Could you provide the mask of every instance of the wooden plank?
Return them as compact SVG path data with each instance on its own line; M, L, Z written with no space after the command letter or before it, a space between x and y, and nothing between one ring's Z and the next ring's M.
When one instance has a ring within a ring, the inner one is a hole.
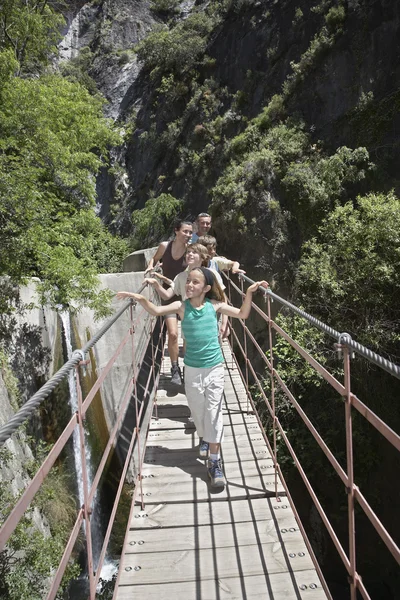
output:
M159 448L152 446L151 450L147 448L144 460L144 464L156 464L168 466L180 466L192 463L198 459L198 447L197 443L190 447L190 440L172 440L178 447L167 448L167 442L163 442ZM257 461L269 458L270 454L266 448L254 449L250 444L241 446L239 450L226 442L223 447L222 454L224 465L231 461L236 462L240 459L241 462L250 461Z
M120 585L165 583L170 582L187 582L199 579L204 580L218 578L228 578L238 576L252 576L277 573L281 572L309 570L314 567L308 552L304 552L304 545L301 541L298 545L291 544L291 557L280 543L257 544L248 546L214 547L210 549L188 549L181 551L170 551L154 553L128 554L124 555L124 567L120 579Z
M208 479L205 462L199 460L195 464L186 466L183 468L159 466L155 467L150 466L143 470L143 483L145 491L151 491L152 488L158 488L161 486L174 486L189 484L193 485L193 480L196 479L204 481L208 483ZM232 462L223 466L228 487L232 481L237 485L239 481L243 484L250 478L252 478L253 485L257 478L259 479L258 485L262 487L266 487L269 492L273 488L274 479L274 471L272 463L268 464L267 461L263 461L262 469L255 463L249 462L244 465ZM283 491L281 486L278 486L279 491Z
M151 479L147 479L143 480L143 487L144 501L154 503L162 502L203 501L209 500L214 495L220 499L227 498L236 498L263 497L267 495L274 495L275 491L275 483L273 475L259 476L237 477L230 478L223 489L215 489L210 486L205 466L199 477L188 476L188 480L185 481L175 480L175 478L166 478L165 480ZM278 492L284 492L282 485L278 482Z
M146 450L146 455L162 449L165 453L169 450L188 449L198 446L199 439L196 433L191 428L187 434L183 430L181 436L161 438L151 438L156 441L149 441ZM246 433L240 433L235 436L227 436L222 443L222 453L231 448L246 448L253 447L254 451L262 449L268 449L261 435L256 432L250 436Z
M174 465L146 464L142 470L143 478L149 478L153 479L163 477L172 477L176 480L184 480L191 476L203 476L205 461L199 458L182 467L178 465ZM267 458L259 461L246 461L245 465L235 461L224 463L224 469L227 479L231 478L240 477L244 472L247 476L252 475L261 475L270 474L274 472L273 462L271 458Z
M189 421L185 422L179 421L170 421L167 419L163 419L163 422L158 426L151 427L149 432L148 439L150 445L155 440L163 440L182 439L182 432L185 431L184 435L194 435L198 441L198 437L194 425ZM240 436L246 436L250 439L257 441L255 438L262 438L262 433L258 424L250 425L244 424L228 425L224 425L224 439ZM171 427L167 427L168 423L170 423Z
M139 554L153 552L182 551L190 549L211 549L215 547L247 546L270 543L283 543L287 553L292 553L293 548L297 548L302 541L301 536L295 527L283 528L291 531L283 538L277 529L274 519L261 521L205 525L195 525L190 527L168 528L163 529L129 530L128 535L126 553ZM304 543L301 551L307 552Z
M177 431L175 434L174 430L187 430L195 429L194 423L189 419L174 419L164 418L160 419L152 418L150 426L150 433L162 431L170 432L175 437L180 437L182 434ZM256 420L250 424L242 422L236 423L230 423L225 420L224 427L224 435L226 436L233 435L233 430L235 430L235 434L242 433L248 431L252 434L255 432L262 436L261 430Z
M148 528L183 527L197 525L221 524L269 520L273 519L278 530L297 526L294 516L285 497L279 502L274 498L249 498L245 500L236 499L229 502L221 502L213 501L206 503L183 503L169 504L165 502L157 504L148 504L143 512L138 504L134 507L130 527L138 529ZM281 532L282 536L287 532Z
M147 600L194 600L320 600L327 599L318 578L314 570L305 570L292 573L277 573L246 577L231 577L227 579L221 577L201 581L164 583L149 585L135 585L121 586L118 593L118 600L131 600L135 598L143 598Z

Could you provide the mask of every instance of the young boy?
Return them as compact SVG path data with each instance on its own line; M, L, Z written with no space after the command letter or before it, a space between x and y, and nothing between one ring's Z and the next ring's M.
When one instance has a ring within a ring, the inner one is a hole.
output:
M216 255L217 241L215 237L208 235L204 235L199 237L197 243L201 244L207 248L210 259L209 262L208 267L218 272L222 270L232 270L232 273L245 273L244 269L240 269L240 265L238 261L233 261L225 257Z
M145 278L145 281L154 287L159 295L164 300L169 300L175 295L181 296L184 302L186 299L186 285L188 272L195 268L203 266L208 266L209 260L209 253L206 247L198 243L188 244L186 252L186 257L187 269L178 274L173 280L169 279L164 276L154 273L154 276L167 283L170 287L166 290L155 278ZM216 278L218 283L222 290L224 290L225 286L222 281L220 274L216 272ZM211 268L216 271L213 267L209 267Z

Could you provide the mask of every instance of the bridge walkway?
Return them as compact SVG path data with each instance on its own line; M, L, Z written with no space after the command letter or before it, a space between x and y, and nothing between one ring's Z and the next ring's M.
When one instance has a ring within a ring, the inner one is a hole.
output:
M278 485L279 498L275 497L273 462L254 414L248 413L246 391L231 355L229 344L224 342L225 370L224 421L225 437L222 447L222 457L227 483L223 491L215 492L209 485L204 462L198 458L198 439L190 415L185 395L169 384L170 362L168 356L164 357L157 399L159 417L151 419L143 468L143 490L145 509L139 504L133 504L123 550L117 587L114 597L118 600L141 598L148 600L223 600L228 599L323 600L326 596L280 481Z

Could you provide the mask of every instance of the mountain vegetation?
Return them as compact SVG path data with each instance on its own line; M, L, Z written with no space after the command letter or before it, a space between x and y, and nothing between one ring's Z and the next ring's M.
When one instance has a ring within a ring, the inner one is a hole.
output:
M84 304L93 308L100 314L107 308L108 292L97 290L97 273L118 270L126 249L125 242L109 234L94 211L96 174L107 159L108 148L119 141L119 133L104 117L102 111L104 101L99 94L91 95L84 86L61 75L51 67L51 59L56 51L56 43L60 38L59 28L63 20L56 3L42 2L12 1L1 3L0 12L0 239L2 250L0 261L0 275L7 276L15 283L20 283L32 276L39 277L42 298L53 305L69 306L78 308ZM2 313L12 307L9 296L2 294Z
M97 289L97 273L118 271L128 250L151 246L170 236L174 217L193 217L204 209L211 213L220 251L243 264L252 278L267 278L275 291L302 306L305 310L394 361L400 361L400 317L397 299L400 285L400 195L399 177L400 75L398 55L400 4L379 0L214 0L193 3L174 0L154 0L129 6L122 0L92 0L81 24L82 48L69 61L58 61L58 46L67 13L75 14L84 5L44 0L3 0L0 11L0 274L16 285L37 276L43 301L77 310L84 304L105 315L110 295ZM281 374L325 438L344 460L341 401L295 356L287 343L278 339L273 350ZM389 504L393 492L390 471L377 466L397 459L355 418L357 484L371 488L371 504L392 524ZM281 422L305 459L310 478L340 530L343 504L331 475L321 482L323 459L295 418L294 410L282 395L276 399ZM356 358L352 365L356 393L399 432L396 383ZM378 598L392 598L399 584L391 563L380 557L374 571L377 541L359 516L366 547L360 562ZM331 342L283 310L277 320L321 361L341 377L341 367ZM338 579L335 560L310 517L310 506L297 489L297 475L289 455L283 459L320 562L332 580ZM0 294L1 311L5 316L16 308L13 286L5 285ZM134 77L116 102L116 89L133 72ZM104 117L118 103L115 120Z

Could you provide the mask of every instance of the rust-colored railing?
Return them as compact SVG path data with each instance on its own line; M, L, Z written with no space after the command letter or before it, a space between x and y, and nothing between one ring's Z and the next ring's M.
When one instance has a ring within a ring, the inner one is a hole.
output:
M267 322L269 357L265 353L244 321L239 321L243 331L242 342L231 324L231 345L237 347L242 356L243 368L239 370L247 390L248 405L255 413L274 461L276 498L280 500L277 490L279 475L328 598L330 593L294 504L280 466L277 447L278 432L285 444L346 569L349 577L351 600L356 600L357 589L365 600L371 599L357 570L356 559L355 506L357 502L397 562L400 563L400 550L354 481L353 465L352 409L356 410L372 425L399 451L400 437L351 391L350 354L355 351L400 379L400 368L352 340L348 334L341 334L268 290L260 290L265 296L266 312L253 302L253 309ZM79 509L74 526L47 596L47 600L54 599L83 524L85 524L85 537L88 561L89 597L94 600L126 473L136 444L137 458L137 476L132 507L139 489L142 504L141 473L144 451L140 434L140 424L145 402L138 403L137 377L146 349L139 351L134 336L135 328L143 316L143 310L136 318L131 301L112 318L112 325L126 310L130 310L130 327L85 399L81 392L79 367L85 364L84 355L97 341L99 333L81 350L75 351L74 356L58 373L64 376L71 368L75 368L78 391L78 408L61 435L0 529L0 551L4 548L17 525L75 429L79 427L84 486L84 503ZM346 470L341 466L275 368L273 341L275 335L283 337L323 378L344 400L345 408L346 452ZM276 414L276 389L281 390L295 408L344 485L347 493L349 551L344 549L315 492ZM86 465L84 419L90 405L116 360L130 340L132 360L132 377L120 405L120 409L91 486L89 490ZM127 407L133 395L135 404L136 424L130 442L96 570L94 568L91 535L91 511L96 492L110 452L116 441ZM275 299L335 339L337 348L343 355L344 382L339 381L281 328L272 318L271 303ZM148 371L143 394L157 389L159 373L155 372L155 362L164 345L162 325L155 336L156 320L151 320L148 334L151 345L151 366ZM61 379L56 374L0 431L0 443L4 441L33 408L55 388L54 381ZM250 392L250 385L256 385L270 415L272 426L272 443L265 431ZM248 355L250 344L256 349L268 369L270 380L269 398L265 391L263 381L257 373ZM228 278L228 291L234 289L239 295L244 296L244 281L253 282L248 277L240 275L240 287ZM105 326L100 334L107 331Z
M264 294L267 310L265 312L253 302L252 306L268 325L269 359L243 320L239 322L243 331L242 343L234 328L230 326L232 351L236 345L242 357L243 366L241 369L233 351L234 359L237 363L252 409L256 415L266 442L272 455L275 469L275 491L278 502L277 479L279 475L328 598L332 598L303 526L299 518L281 469L277 452L277 434L279 433L287 448L309 493L348 574L351 600L356 600L357 589L364 600L372 600L357 570L356 556L355 503L359 505L394 558L400 565L400 550L354 481L352 421L352 409L356 410L387 439L394 448L400 451L400 437L351 391L350 358L354 350L395 377L400 379L400 367L394 364L352 340L348 334L341 334L270 291L260 289ZM341 466L281 377L275 366L273 350L273 338L276 334L285 339L299 354L314 369L323 377L344 400L345 406L346 457L346 472ZM277 389L281 390L294 407L345 486L348 509L348 535L349 551L346 553L313 488L277 416L275 402ZM272 318L271 303L275 299L281 304L294 311L313 325L337 340L336 348L343 356L344 383L340 382L324 367L282 329ZM252 378L252 384L256 385L270 415L272 426L272 445L266 433L250 392L250 374ZM263 382L256 372L248 355L247 341L249 340L266 365L270 380L270 398L265 392ZM232 287L242 298L244 295L243 282L255 283L245 275L239 275L240 288L227 275L229 301Z
M52 600L56 597L63 575L72 555L79 534L84 523L87 557L90 600L94 600L102 569L115 517L129 465L136 443L137 460L136 464L137 476L135 490L141 486L141 471L144 453L141 445L140 426L145 402L141 401L139 407L137 383L139 370L149 345L145 343L139 355L135 337L135 329L140 322L149 323L148 341L151 345L151 365L140 397L144 400L150 389L155 393L160 372L156 373L155 364L157 356L163 356L163 325L156 329L157 320L147 318L147 314L142 310L135 315L133 301L129 301L94 337L94 343L89 342L84 349L75 351L72 359L44 386L29 405L19 412L0 431L3 441L8 438L36 407L58 384L71 369L75 367L78 398L78 409L72 417L59 438L53 446L36 474L26 488L0 529L0 551L4 549L8 541L41 485L65 447L75 428L79 427L84 502L78 511L76 519L62 557L45 600ZM132 362L132 376L121 401L117 416L91 486L89 487L86 459L84 422L85 416L91 404L118 357L131 340ZM91 528L91 516L94 498L111 450L115 446L123 419L133 396L135 405L136 421L124 463L123 468L96 569L94 570ZM80 367L90 362L83 360L86 351L128 310L129 311L130 327L84 400L80 383Z

